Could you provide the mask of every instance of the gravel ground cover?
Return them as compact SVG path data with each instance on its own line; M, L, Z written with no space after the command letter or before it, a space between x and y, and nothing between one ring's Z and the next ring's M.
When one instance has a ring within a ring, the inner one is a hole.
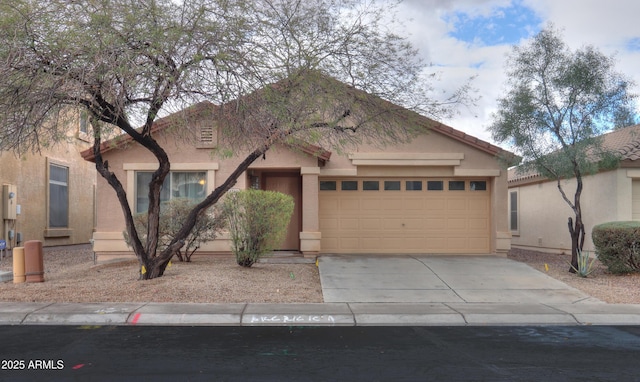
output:
M608 273L607 268L598 261L594 262L594 271L586 278L582 278L568 272L571 258L570 254L560 255L526 250L512 249L508 255L510 259L526 263L535 269L542 272L591 296L608 303L621 304L640 304L640 273L635 273L620 275Z
M239 267L232 256L218 256L194 255L192 264L173 261L163 277L147 281L138 281L137 276L138 269L136 260L114 263L95 265L90 245L45 248L44 258L45 270L45 283L15 283L9 282L0 283L0 301L47 302L182 302L205 303L314 303L323 302L319 273L315 264L283 264L259 263L250 268ZM535 269L603 301L610 303L640 304L640 274L614 275L608 273L603 265L596 261L595 270L587 279L568 273L570 256L514 249L507 255L511 259L526 263ZM11 271L13 258L9 257L0 260L0 270Z
M89 245L71 247L45 248L43 256L45 272L45 283L18 283L8 282L0 283L0 301L63 302L155 302L208 303L278 303L323 302L318 270L315 264L273 264L259 263L250 268L239 267L232 256L207 256L195 254L190 264L173 260L163 277L146 281L138 281L138 268L136 260L96 265ZM0 270L12 270L12 257L0 261Z

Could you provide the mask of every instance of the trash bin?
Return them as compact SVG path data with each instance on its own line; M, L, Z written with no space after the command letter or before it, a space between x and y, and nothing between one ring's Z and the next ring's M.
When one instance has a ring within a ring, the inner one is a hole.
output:
M26 281L25 274L25 256L24 247L14 247L13 250L13 283L22 283Z
M43 248L42 241L36 240L32 240L30 241L26 241L24 245L25 253L25 270L26 282L44 282L43 252Z

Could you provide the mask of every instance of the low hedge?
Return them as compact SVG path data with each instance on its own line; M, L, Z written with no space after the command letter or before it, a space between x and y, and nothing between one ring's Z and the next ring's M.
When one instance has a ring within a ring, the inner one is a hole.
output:
M610 222L601 224L594 227L592 231L592 237L598 258L612 273L624 273L640 271L640 221L622 221L620 222Z

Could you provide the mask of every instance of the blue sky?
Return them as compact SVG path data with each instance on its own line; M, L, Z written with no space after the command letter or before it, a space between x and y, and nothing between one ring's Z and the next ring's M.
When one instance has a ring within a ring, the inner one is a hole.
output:
M462 10L456 10L446 13L441 19L452 28L447 35L459 41L474 45L489 46L505 44L517 44L523 39L529 37L532 32L537 32L542 20L532 9L525 6L519 1L505 6L497 6L491 10L491 14L470 14Z
M505 79L504 75L506 54L510 52L512 46L523 43L550 22L562 31L564 40L573 51L585 45L593 45L606 55L614 55L616 59L616 69L630 77L637 83L632 90L640 94L640 29L637 25L637 18L640 13L640 1L634 0L406 0L398 7L397 17L403 21L404 33L419 50L425 61L432 64L440 73L441 81L435 85L441 89L455 89L472 76L476 76L474 84L482 97L477 106L470 109L461 109L459 116L443 122L484 140L491 141L490 134L485 130L491 121L490 116L496 109L496 100L503 94Z

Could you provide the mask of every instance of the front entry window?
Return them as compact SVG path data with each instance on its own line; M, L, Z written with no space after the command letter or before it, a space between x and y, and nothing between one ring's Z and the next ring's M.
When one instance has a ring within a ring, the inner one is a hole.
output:
M204 199L207 193L206 172L202 171L186 172L181 171L179 172L172 172L166 177L162 187L160 196L161 202L167 201L173 198L187 198L196 201ZM148 194L149 190L149 183L152 177L152 172L144 172L140 171L136 173L136 204L135 209L136 213L145 212L148 210L149 202Z

